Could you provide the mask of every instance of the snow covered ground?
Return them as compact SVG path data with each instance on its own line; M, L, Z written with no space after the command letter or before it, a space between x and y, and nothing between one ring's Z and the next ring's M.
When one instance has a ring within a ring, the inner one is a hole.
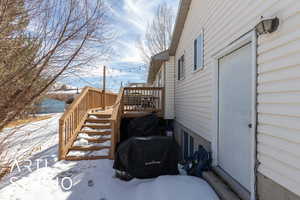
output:
M62 114L58 113L52 115L53 117L49 119L35 122L19 126L15 128L6 128L0 135L0 139L6 135L11 134L8 138L8 150L7 155L10 159L14 159L27 158L35 154L51 147L58 144L58 120Z
M174 176L163 176L153 179L134 179L128 182L122 181L114 177L114 171L112 168L113 161L109 160L81 161L57 161L58 137L58 119L59 115L55 115L52 119L41 121L22 127L19 131L24 134L22 130L26 132L39 126L45 127L29 134L30 138L23 137L15 143L16 147L10 147L18 149L22 147L29 149L39 142L39 148L34 151L30 151L29 159L24 161L22 166L17 162L14 163L14 171L9 175L0 181L0 200L38 200L42 199L49 200L218 200L217 195L205 181L199 178L184 175Z

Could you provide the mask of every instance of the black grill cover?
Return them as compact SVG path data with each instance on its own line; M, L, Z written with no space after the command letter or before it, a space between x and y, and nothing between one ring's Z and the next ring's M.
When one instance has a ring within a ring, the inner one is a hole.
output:
M138 137L155 136L160 135L159 124L159 119L155 114L152 114L134 119L129 123L128 128L129 137Z
M159 136L154 136L152 137L134 137L129 139L121 144L118 148L113 168L117 170L124 171L128 173L132 176L138 178L151 178L156 177L162 175L178 175L178 163L179 147L175 140L169 137Z

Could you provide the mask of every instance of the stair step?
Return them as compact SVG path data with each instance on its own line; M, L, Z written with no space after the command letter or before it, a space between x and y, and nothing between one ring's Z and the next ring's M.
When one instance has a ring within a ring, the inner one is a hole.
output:
M111 124L109 125L98 125L84 124L83 127L88 127L94 129L110 129L111 128Z
M89 139L109 139L110 141L111 137L111 134L104 135L106 134L98 135L100 134L95 135L83 133L79 133L77 139L86 139L84 140Z
M85 133L89 135L110 135L111 133L111 131L105 131L101 132L97 131L79 131L79 133Z
M88 118L87 117L86 122L95 123L110 123L110 120L108 119L98 119Z
M93 115L98 117L99 118L110 118L111 116L111 114L107 114L95 113L89 113L89 116Z
M65 160L74 161L87 160L91 160L104 159L108 159L111 157L108 155L104 156L66 156Z
M108 149L111 147L109 146L92 146L88 147L80 146L72 146L69 150L85 151L96 151L104 149Z
M88 138L86 140L90 143L103 143L107 141L110 141L112 139L108 138L102 138L98 139Z

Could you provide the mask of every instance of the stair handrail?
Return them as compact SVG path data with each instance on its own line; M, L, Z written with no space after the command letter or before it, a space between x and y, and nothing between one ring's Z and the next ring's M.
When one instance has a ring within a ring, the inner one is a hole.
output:
M124 92L124 88L121 88L115 104L113 105L113 109L111 117L112 132L111 139L111 159L114 159L115 155L116 146L117 144L120 140L120 127L123 111L123 100L122 102Z
M64 113L60 119L61 120L62 120L66 119L75 108L82 100L90 90L91 90L101 93L104 91L99 89L98 89L86 86L87 87L84 87L82 91L74 100L66 109Z

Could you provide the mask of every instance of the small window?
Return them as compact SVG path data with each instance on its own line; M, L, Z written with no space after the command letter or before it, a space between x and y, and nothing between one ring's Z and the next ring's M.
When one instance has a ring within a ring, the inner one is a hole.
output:
M189 156L193 156L194 152L194 139L191 135L189 141Z
M182 130L182 143L183 157L185 160L189 157L193 156L194 152L194 138L186 132L187 131Z
M180 80L184 78L185 72L185 66L184 59L184 55L182 55L178 60L178 65L177 63L178 69L178 80Z
M204 44L203 39L203 34L201 34L201 35L197 37L194 41L194 70L202 69L204 65L204 56L203 52L204 47L203 42Z
M188 157L189 155L189 136L187 132L183 131L184 139L184 143L183 147L184 157L185 161Z

